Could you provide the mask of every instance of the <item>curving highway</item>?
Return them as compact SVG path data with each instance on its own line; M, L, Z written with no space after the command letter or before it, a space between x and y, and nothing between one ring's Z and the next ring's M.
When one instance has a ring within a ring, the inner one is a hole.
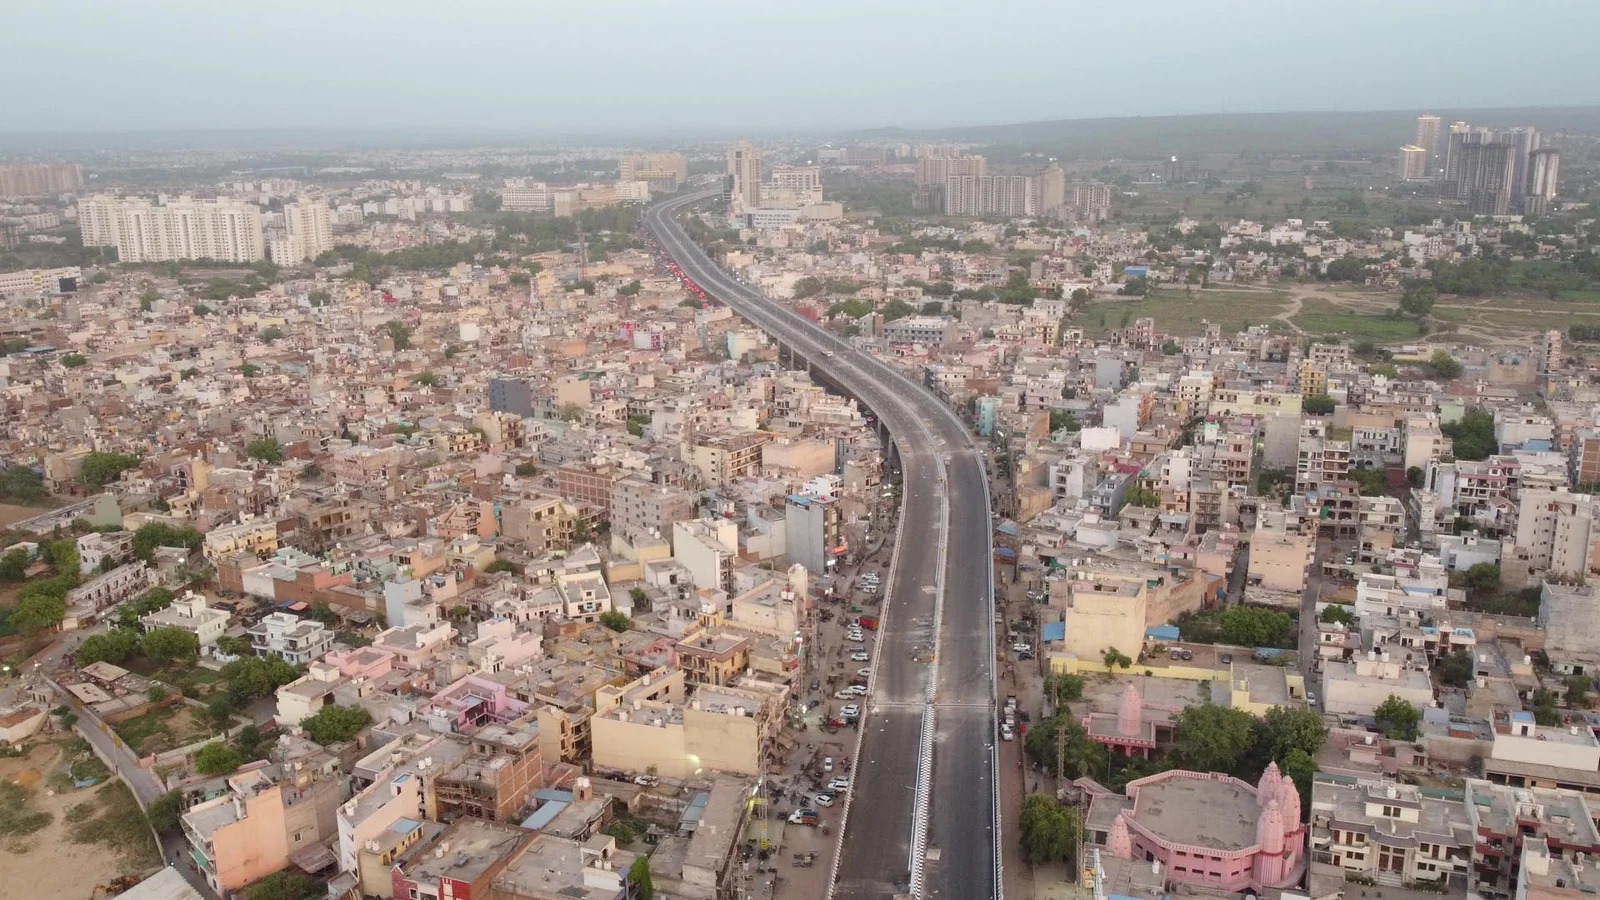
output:
M990 507L985 469L965 426L943 402L893 369L726 274L690 240L675 217L681 210L717 195L714 189L672 198L647 210L645 222L665 253L708 294L801 355L878 416L898 449L904 485L900 540L888 586L871 695L861 725L862 743L830 897L883 898L910 890L927 897L1000 899L996 779L995 654ZM932 742L932 765L926 768L923 748ZM922 866L912 854L925 846Z

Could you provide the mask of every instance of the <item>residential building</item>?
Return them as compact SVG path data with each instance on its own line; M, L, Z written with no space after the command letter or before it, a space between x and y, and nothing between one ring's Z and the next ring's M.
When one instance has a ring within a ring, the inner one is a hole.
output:
M333 236L329 210L326 203L307 200L284 204L283 211L285 225L284 248L281 258L275 254L273 261L281 265L296 265L304 261L314 260L323 253L333 248Z
M839 499L833 495L790 494L785 509L787 555L790 560L813 572L828 573L847 555L849 547L842 530L843 516Z
M501 190L501 209L508 212L548 212L552 210L554 201L554 192L547 184L526 179L507 179L505 187Z
M335 639L334 631L314 619L302 619L290 613L276 612L263 618L247 632L256 656L279 656L291 664L304 665L316 660L329 650Z
M1417 126L1413 145L1426 151L1430 176L1438 168L1440 159L1440 129L1441 121L1438 116L1425 114L1417 117Z
M944 184L945 214L961 216L1001 216L1018 217L1038 214L1038 188L1036 177L1031 175L949 175Z
M1522 488L1519 500L1513 554L1506 562L1507 574L1514 584L1528 583L1542 574L1583 578L1592 568L1591 545L1597 536L1594 526L1595 509L1592 495L1569 492L1565 489Z
M531 418L534 414L533 394L531 385L528 379L515 377L498 377L491 379L489 386L490 407L492 411L507 413L524 418Z
M493 895L492 884L512 860L541 838L537 832L510 824L501 824L474 818L463 818L454 822L431 841L416 844L392 864L391 897L439 900L486 900Z
M654 484L641 477L626 477L614 481L610 506L611 533L631 541L648 536L659 537L672 535L673 523L693 518L694 498L689 492L672 486Z
M1546 580L1542 585L1537 623L1546 636L1545 651L1553 667L1564 674L1600 673L1600 585L1575 580L1562 582Z
M951 321L945 317L913 315L899 318L884 324L881 333L885 342L891 344L921 344L933 346L942 346L951 330Z
M224 610L211 608L209 597L191 592L174 600L170 606L142 616L140 621L147 632L163 628L176 628L195 634L201 647L211 646L223 635L231 618L231 614Z
M336 810L346 790L344 779L337 774L336 759L331 766L325 763L308 769L299 764L283 764L281 778L277 764L243 770L229 777L224 793L190 807L181 817L181 828L189 843L189 855L212 890L226 896L288 865L293 858L330 866L334 859L321 860L328 853L322 845L336 835Z
M1320 895L1343 888L1349 878L1364 878L1394 888L1420 883L1438 883L1445 893L1461 893L1469 875L1476 838L1467 807L1460 800L1436 799L1415 786L1386 781L1318 774L1312 786L1310 841L1311 892Z
M692 447L692 462L700 470L702 483L708 486L719 486L759 473L762 465L762 450L775 439L771 433L758 431L743 434L715 437L696 444Z
M49 269L30 269L0 273L0 297L51 295L75 289L82 276L80 267L73 266Z
M1472 855L1472 891L1483 897L1523 897L1521 858L1517 850L1537 841L1554 848L1568 859L1593 859L1600 850L1600 833L1595 824L1596 813L1585 794L1569 790L1515 787L1470 778L1465 781L1465 809L1475 837Z
M695 587L702 590L720 590L731 594L733 590L733 568L738 555L738 526L734 523L720 518L674 522L672 544L674 557L686 568Z
M1426 148L1414 145L1407 145L1400 148L1396 176L1403 181L1415 181L1424 180L1430 177L1429 152Z
M668 193L675 192L688 181L688 159L681 153L648 153L624 155L619 161L619 180L624 182L635 181L648 181L651 190Z
M85 246L115 246L120 262L131 263L200 259L247 263L262 260L266 252L260 208L234 199L197 200L186 196L156 204L144 199L119 199L102 194L78 200L79 219Z
M81 164L56 162L32 164L24 163L0 165L0 198L6 199L41 196L73 192L81 188L84 182Z
M621 687L602 687L596 694L595 714L590 723L594 766L630 772L652 771L665 778L684 778L714 771L751 775L763 772L767 751L782 727L786 690L764 691L701 684L691 700L685 694L685 674L681 670L661 668Z
M69 591L65 597L66 605L70 615L78 619L79 625L84 624L85 617L143 593L156 583L156 573L141 561L135 561L95 576Z

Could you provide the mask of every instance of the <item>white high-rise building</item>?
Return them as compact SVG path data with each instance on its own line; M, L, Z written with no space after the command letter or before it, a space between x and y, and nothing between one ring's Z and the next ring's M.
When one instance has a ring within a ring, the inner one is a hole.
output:
M150 262L189 259L209 259L228 262L256 262L266 256L261 210L252 204L230 199L198 200L186 196L159 204L143 198L122 199L98 195L79 200L79 217L85 246L115 246L120 262Z
M1440 146L1441 119L1434 115L1419 115L1417 119L1416 135L1412 146L1419 147L1426 151L1426 165L1430 177L1439 167L1441 151Z
M1408 145L1400 148L1400 154L1397 166L1397 175L1401 180L1410 181L1422 180L1427 178L1429 169L1428 162L1429 153L1424 147L1415 145Z
M333 241L330 211L325 203L304 200L283 205L284 222L289 247L288 264L297 264L302 261L315 259L323 253L333 248ZM284 260L273 259L280 264L285 264Z

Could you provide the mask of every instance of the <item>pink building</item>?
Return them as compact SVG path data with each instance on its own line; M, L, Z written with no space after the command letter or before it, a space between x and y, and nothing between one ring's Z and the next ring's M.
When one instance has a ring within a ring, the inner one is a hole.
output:
M423 715L430 721L445 726L456 733L469 734L485 724L507 722L523 714L529 705L509 695L506 685L474 675L467 675L434 695Z
M1229 775L1174 770L1128 783L1124 796L1104 793L1093 798L1089 818L1091 841L1102 838L1106 852L1121 859L1162 862L1167 879L1236 893L1297 885L1304 872L1307 831L1301 820L1301 799L1295 784L1271 764L1255 788ZM1100 831L1098 825L1112 816L1108 830Z
M319 660L324 664L337 668L341 677L350 678L364 677L370 679L376 679L392 671L395 655L392 651L374 646L355 648L336 645Z
M1090 712L1081 722L1091 740L1107 746L1114 752L1128 756L1148 757L1160 741L1171 741L1172 729L1170 712L1147 709L1135 685L1130 682L1123 692L1116 715Z

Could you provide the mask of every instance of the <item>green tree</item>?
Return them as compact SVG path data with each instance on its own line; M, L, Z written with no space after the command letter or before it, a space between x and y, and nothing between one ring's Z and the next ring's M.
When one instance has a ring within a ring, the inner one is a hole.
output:
M1318 619L1323 622L1341 624L1349 628L1355 628L1359 622L1358 616L1352 611L1350 605L1331 603L1324 608Z
M599 615L598 620L600 624L615 632L625 632L633 625L631 618L619 610L607 610Z
M1348 255L1327 263L1324 270L1324 274L1327 280L1338 281L1360 281L1364 279L1366 264L1363 260Z
M1206 703L1185 708L1176 720L1176 749L1186 769L1203 772L1232 772L1252 746L1255 726L1255 718L1247 711Z
M97 490L120 477L122 472L136 467L139 463L139 458L130 454L107 452L91 452L83 458L78 478L88 489Z
M327 705L316 714L302 721L301 725L309 737L317 743L325 745L351 741L372 722L371 714L359 707L347 707L335 705Z
M390 338L396 352L407 350L411 348L412 329L403 321L397 319L386 322L382 328L382 333Z
M584 412L582 407L575 403L564 403L558 410L558 418L569 423L580 421L584 417Z
M239 371L245 378L250 379L255 377L259 374L261 370L260 366L248 362L243 364L239 367Z
M1431 284L1421 282L1406 285L1399 303L1399 310L1403 313L1419 319L1426 318L1438 299L1438 290Z
M1058 862L1073 863L1081 827L1081 820L1076 808L1061 805L1054 797L1043 794L1032 794L1025 799L1019 819L1019 831L1024 852L1030 863L1039 864Z
M1332 397L1325 394L1307 396L1302 402L1302 409L1304 413L1311 415L1330 415L1334 412L1336 404Z
M1134 661L1115 647L1108 647L1103 652L1102 661L1108 673L1118 666L1126 671Z
M319 900L327 895L326 888L318 881L292 869L286 869L267 876L259 881L245 888L240 895L241 900Z
M516 465L514 470L514 474L519 477L531 477L537 475L538 471L538 467L535 463L529 462L523 462Z
M0 558L0 581L12 583L22 581L26 576L26 570L30 561L28 552L18 547L5 552L4 556Z
M257 755L262 749L264 738L258 727L253 724L247 724L240 729L235 738L235 742L242 754L252 759L261 758Z
M43 554L58 574L78 574L81 566L81 557L77 548L76 540L72 538L63 538L58 540L45 543L41 548Z
M1408 484L1414 488L1418 488L1423 485L1425 478L1425 473L1423 469L1417 466L1412 466L1407 468L1405 475Z
M1253 740L1256 746L1255 755L1262 769L1270 761L1282 762L1293 752L1303 752L1314 758L1325 742L1329 732L1319 713L1305 707L1274 706L1255 725Z
M792 298L798 300L809 298L823 292L824 286L820 279L810 276L804 276L796 281L793 288Z
M1081 431L1081 425L1071 411L1065 410L1050 410L1050 429L1052 433L1064 430L1071 432Z
M75 657L78 665L83 666L102 661L120 665L139 651L139 635L130 629L116 628L105 633L92 635L84 639L78 648Z
M648 611L648 606L647 595L643 588L639 587L633 587L629 591L631 605L634 610L643 610Z
M176 627L154 629L146 633L141 640L141 649L144 654L154 660L166 662L197 657L199 649L198 639L195 634Z
M431 371L424 370L412 379L414 385L432 388L438 386L441 382L439 376Z
M149 562L158 547L175 547L187 549L192 551L198 549L203 543L204 536L195 529L188 527L174 527L160 522L151 522L142 526L135 532L132 544L134 556L142 561Z
M1175 356L1181 354L1182 350L1182 346L1177 342L1169 339L1163 342L1161 346L1161 351L1164 356Z
M637 296L642 290L642 283L637 280L633 280L619 288L617 292L620 296L629 297Z
M500 559L496 559L485 567L484 574L492 574L502 572L515 572L515 565L508 560Z
M1083 677L1069 673L1064 673L1050 678L1046 685L1046 694L1054 706L1080 701L1084 694L1086 683Z
M201 747L195 755L195 770L203 775L214 776L226 775L238 769L243 762L242 754L234 747L220 741L213 741Z
M1594 687L1594 681L1588 674L1572 674L1565 679L1565 692L1568 704L1574 708L1588 708L1587 696Z
M1439 349L1434 352L1429 361L1428 365L1434 376L1446 380L1452 380L1459 377L1463 371L1462 365L1445 350Z
M247 442L245 449L246 457L263 461L273 465L282 463L285 458L282 445L277 439L270 437L264 437Z
M1295 632L1293 622L1287 614L1277 610L1247 606L1233 606L1225 610L1220 617L1221 637L1224 643L1251 648L1268 647L1281 647L1293 640Z
M1158 508L1161 502L1160 496L1156 491L1135 485L1128 490L1125 496L1126 505L1143 508Z
M88 360L83 354L73 353L68 353L60 357L59 361L63 367L71 369L80 367L87 364Z
M1374 713L1374 718L1384 736L1392 739L1409 741L1417 739L1421 717L1421 712L1409 702L1391 693L1386 700L1378 706Z
M293 681L302 674L300 669L278 657L262 657L248 656L229 663L222 668L222 675L228 683L229 695L236 706L242 706L259 697L266 696L277 688Z
M28 595L25 587L11 613L8 625L22 635L30 637L59 626L64 618L66 609L64 594L42 593Z
M1294 782L1301 796L1302 815L1308 815L1310 811L1310 796L1313 783L1318 767L1313 756L1300 748L1290 751L1279 763L1281 772Z
M1461 419L1443 425L1440 430L1452 440L1452 453L1456 459L1475 460L1484 460L1499 450L1499 444L1495 435L1493 414L1481 408L1474 408L1466 411Z
M1501 567L1494 563L1477 563L1467 569L1464 574L1463 579L1468 589L1479 592L1492 593L1500 590L1502 582L1502 576Z
M905 302L898 299L894 299L885 304L881 310L883 321L887 323L916 313L916 308Z
M207 703L207 717L218 727L225 727L231 722L234 712L234 707L231 701L226 696L214 698Z
M265 343L271 344L283 338L285 334L281 328L277 326L270 326L261 331L258 338Z
M1458 688L1466 687L1474 678L1476 674L1475 660L1471 653L1463 650L1456 650L1439 660L1437 667L1438 676L1443 683Z
M145 810L146 817L152 829L159 834L176 830L179 826L182 812L182 799L179 792L171 791L152 800Z
M636 900L653 900L653 887L648 856L639 855L629 868L628 879L633 888L632 897Z

